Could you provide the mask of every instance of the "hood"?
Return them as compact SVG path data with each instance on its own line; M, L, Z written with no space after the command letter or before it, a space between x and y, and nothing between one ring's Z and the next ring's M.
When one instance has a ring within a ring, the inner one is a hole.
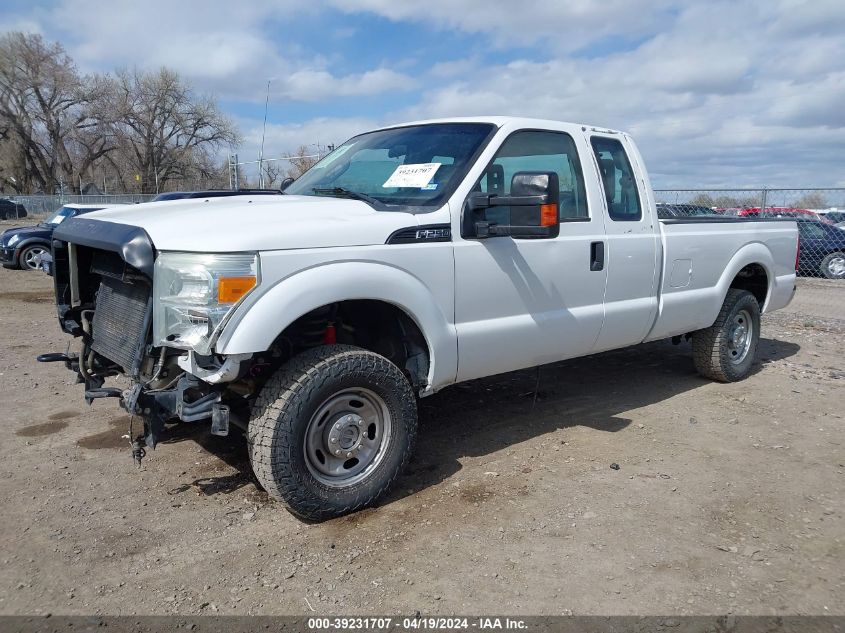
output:
M328 197L280 195L276 196L238 196L202 199L184 199L118 207L86 214L86 219L118 223L142 228L150 237L157 250L203 252L257 251L383 244L394 230L418 226L416 215L406 212L378 211L361 201Z
M25 226L27 227L9 228L0 235L0 242L4 245L8 244L8 242L13 235L19 235L19 241L22 241L30 237L42 237L49 238L53 229L52 227L48 228L37 226Z

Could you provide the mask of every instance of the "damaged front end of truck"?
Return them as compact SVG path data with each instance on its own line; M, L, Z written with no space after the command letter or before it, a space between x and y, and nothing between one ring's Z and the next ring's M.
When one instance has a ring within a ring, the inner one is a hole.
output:
M213 352L216 339L235 307L259 282L259 260L256 253L213 254L156 252L151 239L141 227L77 217L60 226L53 235L53 273L57 311L61 329L79 339L75 351L39 355L40 362L63 362L84 386L87 403L100 398L117 398L131 417L143 419L143 434L131 439L134 458L140 463L145 447L154 448L165 430L165 422L176 419L186 422L211 421L212 434L228 435L230 422L248 419L247 396L252 393L250 378L242 379L254 367L252 354L221 357ZM107 378L125 376L129 384L123 388L105 386Z

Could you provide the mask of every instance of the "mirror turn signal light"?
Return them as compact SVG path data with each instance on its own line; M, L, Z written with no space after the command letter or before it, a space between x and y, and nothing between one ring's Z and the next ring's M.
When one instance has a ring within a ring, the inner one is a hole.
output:
M540 212L541 210L540 218L541 220L540 225L545 227L548 226L553 226L558 223L558 205L553 203L545 204L540 205Z
M254 276L247 276L245 277L221 277L218 281L218 301L221 303L236 303L256 285L258 279Z

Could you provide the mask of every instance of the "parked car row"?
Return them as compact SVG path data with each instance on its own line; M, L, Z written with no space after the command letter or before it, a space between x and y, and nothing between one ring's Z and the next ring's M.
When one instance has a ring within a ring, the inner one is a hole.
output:
M799 231L799 253L798 270L799 274L814 276L820 276L830 279L845 279L845 229L834 225L818 221L806 219L799 219L797 223Z
M30 270L39 269L42 256L50 251L53 231L61 222L71 217L117 205L103 205L68 204L59 208L45 220L36 225L9 229L0 235L0 262L6 268Z
M656 205L659 219L711 216L715 218L729 216L740 218L757 218L762 219L789 218L798 220L800 251L800 256L796 266L800 275L822 277L830 279L845 279L845 211L834 210L821 212L793 207L773 207L713 208L700 205L673 203L659 203Z
M793 217L799 220L800 252L798 271L801 275L822 276L831 279L845 279L845 211L829 211L821 214L805 209L778 207L767 207L761 212L759 207L732 209L713 208L701 205L657 203L657 214L660 219L732 215L740 217L758 217L762 218ZM82 214L115 206L115 204L66 204L38 225L9 229L0 235L0 264L7 268L28 270L43 269L50 274L50 249L53 230L64 220ZM238 195L280 195L279 190L246 189L237 191L223 190L168 192L155 197L153 201L211 198ZM26 210L18 203L0 198L0 217L26 217Z
M58 209L46 219L36 225L8 229L0 235L0 264L9 269L35 270L42 267L42 262L49 256L53 231L63 220L90 212L120 205L125 203L113 204L66 204ZM239 190L218 190L171 192L159 194L153 201L223 197L238 195L280 195L282 191L265 189L243 189ZM0 219L26 217L26 211L21 204L5 199L0 199Z

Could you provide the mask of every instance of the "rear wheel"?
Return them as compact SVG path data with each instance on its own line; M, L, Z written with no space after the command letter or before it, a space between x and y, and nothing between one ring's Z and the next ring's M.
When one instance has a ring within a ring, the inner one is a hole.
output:
M20 254L19 259L19 264L22 269L27 270L37 270L40 264L40 257L47 252L47 248L43 245L37 244L25 248Z
M730 288L714 325L693 333L693 355L695 367L699 373L708 378L723 382L731 382L743 379L749 374L755 359L760 333L760 307L755 297L749 291Z
M415 397L410 385L398 367L379 354L347 345L328 345L311 350L294 358L274 375L264 387L254 407L248 434L250 457L253 469L260 483L271 496L284 502L290 511L300 518L318 521L346 514L369 505L386 492L408 461L415 441L417 419Z
M825 277L829 279L841 279L845 278L845 253L841 252L835 252L827 255L822 261L820 265L820 273Z

